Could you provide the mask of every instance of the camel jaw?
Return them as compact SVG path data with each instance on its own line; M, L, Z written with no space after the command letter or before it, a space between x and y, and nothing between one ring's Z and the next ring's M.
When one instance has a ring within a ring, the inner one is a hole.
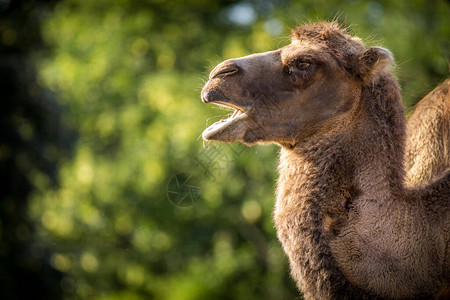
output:
M248 128L245 121L248 116L242 109L228 103L214 102L214 104L221 105L228 107L234 108L235 110L231 116L225 119L223 119L211 125L203 131L202 136L203 140L208 141L233 142L242 141L246 132Z

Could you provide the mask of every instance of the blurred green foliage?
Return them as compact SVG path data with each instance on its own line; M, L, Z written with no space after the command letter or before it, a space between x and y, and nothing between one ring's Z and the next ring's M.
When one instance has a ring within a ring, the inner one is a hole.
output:
M405 106L410 107L448 75L450 23L450 6L446 1L415 0L411 1L323 0L290 1L286 0L218 1L199 0L153 1L124 0L112 1L61 0L41 15L38 28L47 48L45 52L31 52L27 55L37 70L39 89L51 91L65 111L60 122L52 122L53 126L77 133L71 139L71 155L62 155L55 136L51 145L45 144L44 155L53 155L57 163L56 187L50 172L36 168L27 171L33 190L27 203L27 217L33 226L32 247L48 252L48 265L62 274L56 289L60 289L65 299L294 299L299 295L288 273L288 263L277 241L271 218L276 176L276 145L247 148L237 144L203 144L200 137L205 126L221 119L228 112L200 103L199 92L209 72L221 60L277 48L289 43L289 29L303 22L336 18L369 45L380 45L392 49L398 65L396 71L404 91ZM32 136L39 129L34 125L18 125L20 130ZM1 42L11 42L4 24Z

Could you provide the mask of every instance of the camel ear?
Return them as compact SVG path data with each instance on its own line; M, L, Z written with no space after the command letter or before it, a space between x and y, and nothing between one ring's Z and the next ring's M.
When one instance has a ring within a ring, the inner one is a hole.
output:
M382 71L395 61L392 54L389 50L381 47L371 47L363 53L359 58L358 77L362 78L363 81L367 83L372 81L376 79L381 71Z

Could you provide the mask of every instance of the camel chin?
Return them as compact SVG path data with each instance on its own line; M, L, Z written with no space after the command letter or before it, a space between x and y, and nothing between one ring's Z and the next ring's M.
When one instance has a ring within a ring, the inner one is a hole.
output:
M203 140L208 141L233 142L243 141L245 135L249 128L248 128L246 120L248 116L240 110L236 109L234 113L228 119L218 121L211 125L203 131L202 136Z

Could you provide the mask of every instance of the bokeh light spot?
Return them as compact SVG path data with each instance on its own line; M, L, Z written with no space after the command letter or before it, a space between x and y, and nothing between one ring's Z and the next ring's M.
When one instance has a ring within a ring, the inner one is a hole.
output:
M257 221L258 221L261 216L261 207L259 203L257 201L253 200L248 200L250 201L245 201L243 205L242 204L241 212L244 217L248 222L253 223Z
M63 272L67 272L70 269L71 265L71 260L65 255L58 253L54 253L56 254L53 254L50 261L53 268Z
M228 13L228 17L230 21L238 25L245 26L251 25L255 22L257 15L255 9L250 4L246 3L237 3L230 8Z
M98 271L99 263L97 259L92 253L88 252L84 252L81 256L80 258L80 262L81 266L85 271L90 273Z

